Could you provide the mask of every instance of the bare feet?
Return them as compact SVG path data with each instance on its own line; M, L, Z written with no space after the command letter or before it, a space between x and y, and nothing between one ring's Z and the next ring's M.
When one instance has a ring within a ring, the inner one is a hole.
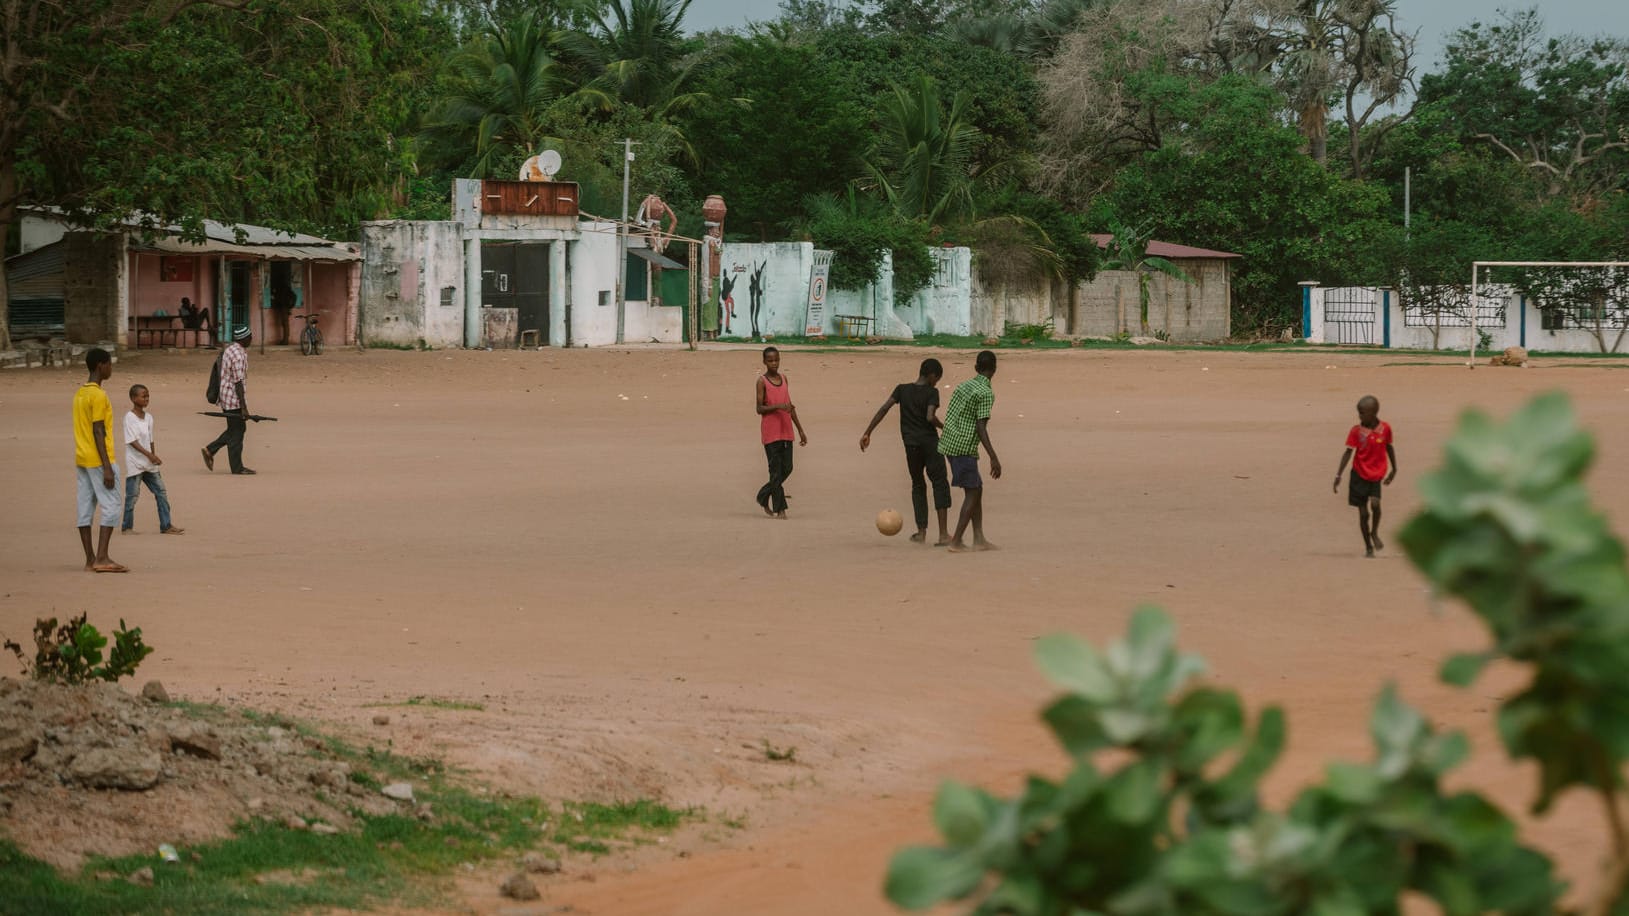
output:
M181 528L182 527L172 525L172 526L164 530L160 533L165 534L179 535L185 533L185 529Z
M959 541L953 540L946 545L948 551L954 553L968 552L969 548L963 543Z
M96 573L126 573L130 570L126 567L110 560L108 561L100 561L92 567L92 571Z
M978 551L989 551L998 550L999 547L988 541L976 541L973 547L973 550Z
M921 543L925 542L926 534L925 530L920 530L910 535L909 540L915 543Z
M1375 558L1375 553L1373 548L1367 548L1365 554L1365 558Z
M945 547L953 543L949 536L941 535L941 537L937 540L933 546L938 547Z
M787 515L785 511L777 513L772 513L771 517L780 520L787 520Z
M1371 533L1372 550L1380 550L1384 549L1384 545L1379 537L1377 533Z
M120 531L121 534L134 534L136 533L133 528L121 528Z

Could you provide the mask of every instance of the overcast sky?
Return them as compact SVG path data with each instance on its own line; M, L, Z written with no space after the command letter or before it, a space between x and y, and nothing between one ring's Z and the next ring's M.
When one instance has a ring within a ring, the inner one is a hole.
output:
M1431 68L1439 61L1443 44L1450 33L1476 19L1491 20L1499 9L1523 9L1533 6L1538 8L1550 34L1579 33L1592 35L1605 33L1629 39L1629 3L1624 0L1545 0L1535 3L1502 3L1479 0L1398 0L1399 17L1406 28L1419 30L1420 43L1423 51L1422 70ZM694 30L739 27L750 21L773 19L779 11L779 0L692 0L686 20L687 29Z

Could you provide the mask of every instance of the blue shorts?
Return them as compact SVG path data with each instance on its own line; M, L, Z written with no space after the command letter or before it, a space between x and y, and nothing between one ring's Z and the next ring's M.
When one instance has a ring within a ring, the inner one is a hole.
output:
M979 458L975 455L970 456L949 456L949 463L951 474L951 486L967 489L982 488L982 480L979 470Z
M93 468L77 467L77 516L78 528L90 527L96 509L100 509L100 526L111 528L119 525L121 512L121 501L118 489L120 482L119 468L114 466L114 487L104 487L102 469L99 465Z

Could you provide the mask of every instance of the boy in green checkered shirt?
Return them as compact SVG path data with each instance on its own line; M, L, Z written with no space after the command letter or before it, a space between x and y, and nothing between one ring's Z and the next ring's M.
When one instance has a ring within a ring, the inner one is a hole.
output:
M996 372L996 355L987 349L978 354L975 365L977 375L957 386L949 402L939 442L939 452L949 459L952 486L964 489L964 498L958 523L948 549L953 552L997 549L983 537L982 482L978 467L978 447L981 442L990 459L992 479L1001 478L1002 467L991 442L987 428L995 397L991 381ZM973 544L970 549L964 544L963 536L970 522L973 528Z

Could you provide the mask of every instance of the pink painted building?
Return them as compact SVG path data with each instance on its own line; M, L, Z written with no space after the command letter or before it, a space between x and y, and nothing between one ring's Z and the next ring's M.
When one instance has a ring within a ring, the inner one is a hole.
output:
M213 346L233 329L247 325L260 343L271 346L297 343L306 315L315 315L329 345L355 343L361 258L355 245L257 227L205 222L205 238L198 242L181 240L177 226L157 233L137 230L106 232L77 231L52 212L24 212L20 236L22 252L7 261L8 271L33 277L26 303L14 295L9 305L23 335L59 335L75 342L114 342L128 348ZM207 320L183 318L183 299L208 314Z

